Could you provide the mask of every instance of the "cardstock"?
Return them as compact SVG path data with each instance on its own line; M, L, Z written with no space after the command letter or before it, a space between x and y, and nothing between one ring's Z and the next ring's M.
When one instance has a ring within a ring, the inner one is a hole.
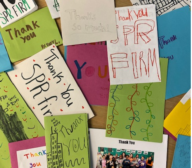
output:
M40 137L38 138L30 139L16 142L10 143L9 144L9 148L11 160L11 164L12 168L20 168L35 167L37 166L45 168L47 167L46 150L45 141L45 137Z
M50 15L49 11L47 7L46 7L42 9L41 9L9 26L5 27L7 28L0 29L2 34L7 51L11 60L11 62L15 62L31 56L51 45L54 44L57 46L62 44L62 40L58 29L55 20L52 19Z
M185 168L191 168L191 137L189 136L178 135L178 137L176 145L173 159L172 166L171 168L178 168L183 167L183 164ZM184 158L181 157L183 156Z
M166 167L167 159L167 149L168 137L167 135L163 135L163 142L161 143L156 143L140 141L134 141L130 139L126 139L112 138L105 137L105 130L99 129L89 129L90 135L90 151L91 155L90 164L92 168L95 168L97 163L96 161L98 149L98 147L103 147L104 151L100 153L106 154L111 153L112 155L117 154L118 156L124 152L128 154L132 153L134 158L138 153L139 157L144 156L146 159L148 156L152 156L153 160L153 168L164 168Z
M67 0L63 0L59 2L62 7L60 13L62 29L62 33L64 41L63 42L65 46L67 45L82 44L86 43L104 41L109 40L113 40L117 38L116 22L115 17L114 1L110 0L80 0L82 1L74 0L71 1Z
M1 32L0 35L0 72L7 71L12 69L12 64L11 66L10 60L5 47L2 36L1 37Z
M71 168L75 167L76 168L89 168L89 147L88 126L88 119L87 114L75 114L71 115L55 116L45 117L45 133L46 141L47 157L48 167L57 167L62 168L66 167Z
M59 0L46 0L47 5L49 9L51 15L53 19L59 18L60 17L59 10L60 12L60 7Z
M162 58L160 59L161 67L162 81L157 83L134 84L120 85L110 85L110 91L109 98L107 119L106 132L106 137L121 138L145 141L156 142L162 143L163 139L163 124L164 118L165 96L166 84L168 59Z
M174 140L178 140L177 139L178 134L191 136L191 97L188 96L191 96L191 91L188 91L188 92L180 101L170 113L166 118L164 122L164 128L165 132L171 136Z
M188 6L173 11L157 18L158 28L159 45L159 49L160 57L164 57L169 59L168 71L167 86L166 95L166 99L168 99L179 95L185 93L190 89L191 85L191 38L190 40L191 32L190 34L191 28L191 16L190 18L191 13L189 8ZM175 20L179 20L179 22L175 22Z
M109 67L110 81L111 85L123 84L138 83L161 82L161 78L159 62L158 37L157 39L157 27L156 20L155 5L145 5L141 6L136 6L117 8L115 9L117 23L118 39L107 42Z
M81 113L88 113L90 119L94 116L92 111L82 93L75 81L64 60L55 45L52 45L31 57L19 64L15 66L15 70L8 73L10 78L21 94L43 126L44 124L44 116L48 116L68 114Z
M106 43L104 42L97 42L99 43L94 43L78 45L70 46L67 47L67 64L79 86L84 94L89 104L96 105L101 105L106 106L108 105L109 87L110 82L109 81L108 63L107 56L107 50Z
M28 107L25 102L9 79L6 73L0 73L0 167L3 168L10 168L11 166L10 156L9 151L8 143L39 137L44 136L44 130L43 128L33 113Z
M155 4L156 6L156 12L157 16L163 15L164 14L168 12L170 12L176 9L181 8L188 5L189 6L191 6L191 0L174 1L172 0L160 0L162 1L154 0L153 1L147 0L131 0L131 1L134 7L135 6L142 5Z
M1 0L0 3L0 25L2 28L22 18L38 9L38 8L34 1L32 0Z

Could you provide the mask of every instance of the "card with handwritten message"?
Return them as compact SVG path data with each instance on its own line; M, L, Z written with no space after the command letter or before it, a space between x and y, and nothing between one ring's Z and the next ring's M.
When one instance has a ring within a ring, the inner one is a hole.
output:
M80 0L82 1L76 0L63 0L59 2L62 7L60 11L60 12L62 31L64 41L63 42L65 46L68 45L82 44L85 43L96 42L109 40L113 40L117 38L116 22L115 17L114 1L112 0Z
M57 26L55 20L52 19L48 9L47 7L42 9L41 9L9 26L5 27L7 28L0 29L2 34L7 51L11 60L11 62L15 62L31 56L51 45L54 44L57 46L62 44L62 40Z
M49 9L51 15L53 19L59 18L60 17L59 10L60 12L60 7L59 0L46 0L47 5Z
M38 138L30 139L16 142L10 143L9 144L9 149L11 158L11 162L12 168L17 168L38 167L47 168L46 150L45 141L45 137L40 137Z
M4 44L3 39L1 35L1 32L0 34L0 72L7 71L8 71L12 69L12 65L11 65L9 57Z
M178 137L175 149L173 160L171 168L179 168L183 167L187 168L191 168L191 138L190 136L178 135Z
M74 79L64 60L54 44L31 57L27 59L21 63L15 66L15 70L7 73L21 94L41 123L44 126L44 117L48 116L79 113L88 113L90 119L94 116L92 111L85 98Z
M190 40L191 32L191 12L188 6L173 11L157 18L158 26L159 48L160 57L169 58L168 75L167 82L166 99L168 99L182 94L187 92L190 89L191 85L191 38ZM180 20L179 22L175 22L175 20Z
M109 98L107 119L106 130L106 136L109 137L121 138L137 140L155 142L162 142L163 130L164 113L166 84L168 59L164 58L160 59L161 68L162 80L161 82L140 84L112 85L110 87L110 91Z
M38 9L38 7L33 0L0 0L0 25L2 28L7 26L16 21L28 15Z
M88 124L88 118L87 114L75 114L71 115L55 116L45 117L44 123L45 121L45 133L46 141L47 157L48 167L57 167L62 168L66 167L71 168L75 167L76 168L89 168L89 147Z
M178 133L179 134L184 135L191 136L191 90L189 90L176 106L174 108L166 118L164 121L164 131L168 134L175 140L177 140Z
M109 76L108 69L107 50L106 43L104 42L97 42L99 43L95 43L85 44L79 45L69 46L66 48L67 52L67 63L74 77L85 96L89 104L96 105L102 105L107 106L108 102L109 88Z
M39 137L44 136L44 130L43 128L31 110L30 110L25 102L9 79L9 77L5 74L7 73L0 73L0 167L3 168L9 168L11 167L10 156L9 152L8 143Z
M139 83L160 82L161 78L159 62L159 55L157 33L157 27L156 20L155 5L145 5L141 6L136 6L117 8L115 9L117 23L118 39L107 42L109 67L110 81L112 85L122 84Z

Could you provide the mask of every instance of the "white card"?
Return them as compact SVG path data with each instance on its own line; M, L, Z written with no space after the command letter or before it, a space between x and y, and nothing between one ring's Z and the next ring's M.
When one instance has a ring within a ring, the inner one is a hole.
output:
M13 83L16 87L34 113L40 121L43 126L44 124L44 116L63 115L67 114L88 113L90 119L94 116L92 111L85 98L75 81L63 58L56 47L53 45L30 57L13 68L16 70L8 72L8 74Z
M16 21L33 12L38 9L38 8L34 1L32 0L0 0L0 24L1 28L2 28Z
M60 16L59 12L60 10L60 5L59 0L46 0L47 5L49 9L51 15L53 19L59 18Z
M17 158L18 164L18 168L25 168L38 167L47 168L47 161L46 150L46 146L42 146L44 147L33 148L24 150L17 151Z
M108 53L108 57L110 80L111 85L121 84L140 83L161 82L160 66L159 61L159 54L157 32L156 16L155 9L155 5L145 5L141 6L136 6L128 7L116 8L116 14L118 37L116 40L108 41L107 43Z
M114 0L80 0L63 0L59 3L62 7L60 11L61 22L63 39L64 39L63 43L65 46L68 45L72 45L86 43L96 42L100 41L113 40L117 38L116 22L115 17Z

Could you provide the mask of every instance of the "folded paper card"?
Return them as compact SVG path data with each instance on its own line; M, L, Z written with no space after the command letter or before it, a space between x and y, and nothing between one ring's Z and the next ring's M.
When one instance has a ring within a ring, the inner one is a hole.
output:
M104 42L97 42L99 43L95 43L85 44L79 45L69 46L66 48L67 52L67 63L74 77L85 96L89 104L96 105L102 105L107 106L108 102L109 88L109 76L108 69L107 50L106 43Z
M44 136L44 130L43 128L35 116L32 112L28 107L25 102L9 79L6 73L0 73L0 167L3 168L9 168L11 167L10 156L9 152L8 143L39 137Z
M46 0L47 5L49 9L51 15L53 19L59 18L60 17L59 10L60 12L60 7L59 0Z
M135 168L146 168L146 165L148 165L147 168L151 168L150 165L154 168L166 168L167 158L167 149L168 137L167 135L163 135L163 139L162 143L156 143L139 141L135 141L128 139L111 138L105 137L105 130L99 129L89 129L90 135L90 149L91 155L90 164L92 168L96 168L97 164L97 168L101 167L101 163L102 164L102 168L106 168L108 166L104 166L106 163L110 166L108 167L111 168L112 166L116 167ZM134 158L129 158L129 163L128 166L124 160L124 163L123 162L125 155L127 155L131 156L132 153L133 157ZM116 162L112 162L112 165L109 165L110 163L110 159L108 155L110 153L115 159L116 157ZM104 158L105 159L106 157L107 161L105 162ZM151 157L151 160L149 160L149 157Z
M136 6L117 8L115 9L117 23L118 39L107 42L109 67L110 81L111 85L122 84L139 83L160 82L161 78L159 62L159 52L158 48L157 27L156 20L155 5L145 5L141 6Z
M4 1L6 0L1 0L0 3L0 25L2 28L22 18L38 9L38 8L34 1L32 0L10 0Z
M191 168L191 137L189 136L178 135L178 137L175 149L173 160L171 168L179 168L183 167L187 168Z
M40 137L38 138L30 139L16 142L10 143L9 144L9 149L10 153L11 161L12 168L17 168L38 167L47 168L46 148L45 143L45 137Z
M76 168L89 168L89 148L88 125L88 119L87 114L72 114L74 115L53 116L45 117L45 135L46 139L47 159L48 167L53 168L53 167L62 168L66 167L71 168L75 167Z
M82 1L76 0L63 0L59 2L62 7L60 10L61 23L62 27L62 33L64 41L63 42L65 46L68 45L80 44L92 42L96 42L109 40L113 40L117 38L116 24L115 17L114 1L112 0L80 0Z
M109 137L121 138L138 140L156 142L162 142L163 134L163 129L165 97L166 84L168 59L162 57L160 60L161 65L161 69L162 81L157 83L134 84L118 85L111 85L110 88L109 100L108 109L106 131L106 136Z
M169 59L168 71L167 86L166 95L166 99L168 99L179 95L185 93L190 89L191 85L191 38L190 40L191 32L191 12L188 6L173 11L157 18L158 27L159 45L159 49L160 57L164 57ZM179 22L175 22L175 20L179 20Z
M12 69L12 66L10 62L9 57L6 50L3 40L3 39L1 35L1 32L0 34L0 72L7 71Z
M186 135L191 136L191 90L188 91L188 92L180 101L170 113L166 118L164 121L164 129L166 133L168 133L175 141L177 138L178 134Z
M52 19L49 12L48 7L41 9L9 26L0 30L2 34L7 51L11 60L11 62L15 62L31 56L35 54L45 48L53 44L57 46L62 44L62 40L58 29L55 20Z
M19 64L15 66L15 70L8 73L9 76L21 94L43 126L44 124L44 116L61 115L65 114L82 113L88 113L90 118L94 116L92 111L82 93L75 81L64 60L55 45L52 45L31 57Z

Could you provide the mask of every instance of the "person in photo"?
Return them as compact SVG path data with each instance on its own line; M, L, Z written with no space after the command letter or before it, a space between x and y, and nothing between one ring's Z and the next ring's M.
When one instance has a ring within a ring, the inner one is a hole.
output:
M118 168L122 168L123 167L122 162L123 164L123 157L124 156L120 155L118 161Z
M146 168L146 161L145 161L143 156L142 156L140 161L139 162L139 168Z
M139 155L137 154L135 158L137 161L138 163L140 160Z
M106 160L109 160L110 159L110 155L112 154L108 153L107 157L106 155Z
M107 168L110 168L114 167L113 156L111 154L109 157L109 160L107 160Z
M127 159L126 158L126 155L124 151L122 155L123 156L123 160Z
M105 156L103 154L102 161L102 168L106 168L106 164L107 164Z
M123 162L123 168L130 168L130 163L129 156L127 155L125 160Z
M146 160L146 168L152 168L153 164L152 157L151 156L147 158L149 159Z

